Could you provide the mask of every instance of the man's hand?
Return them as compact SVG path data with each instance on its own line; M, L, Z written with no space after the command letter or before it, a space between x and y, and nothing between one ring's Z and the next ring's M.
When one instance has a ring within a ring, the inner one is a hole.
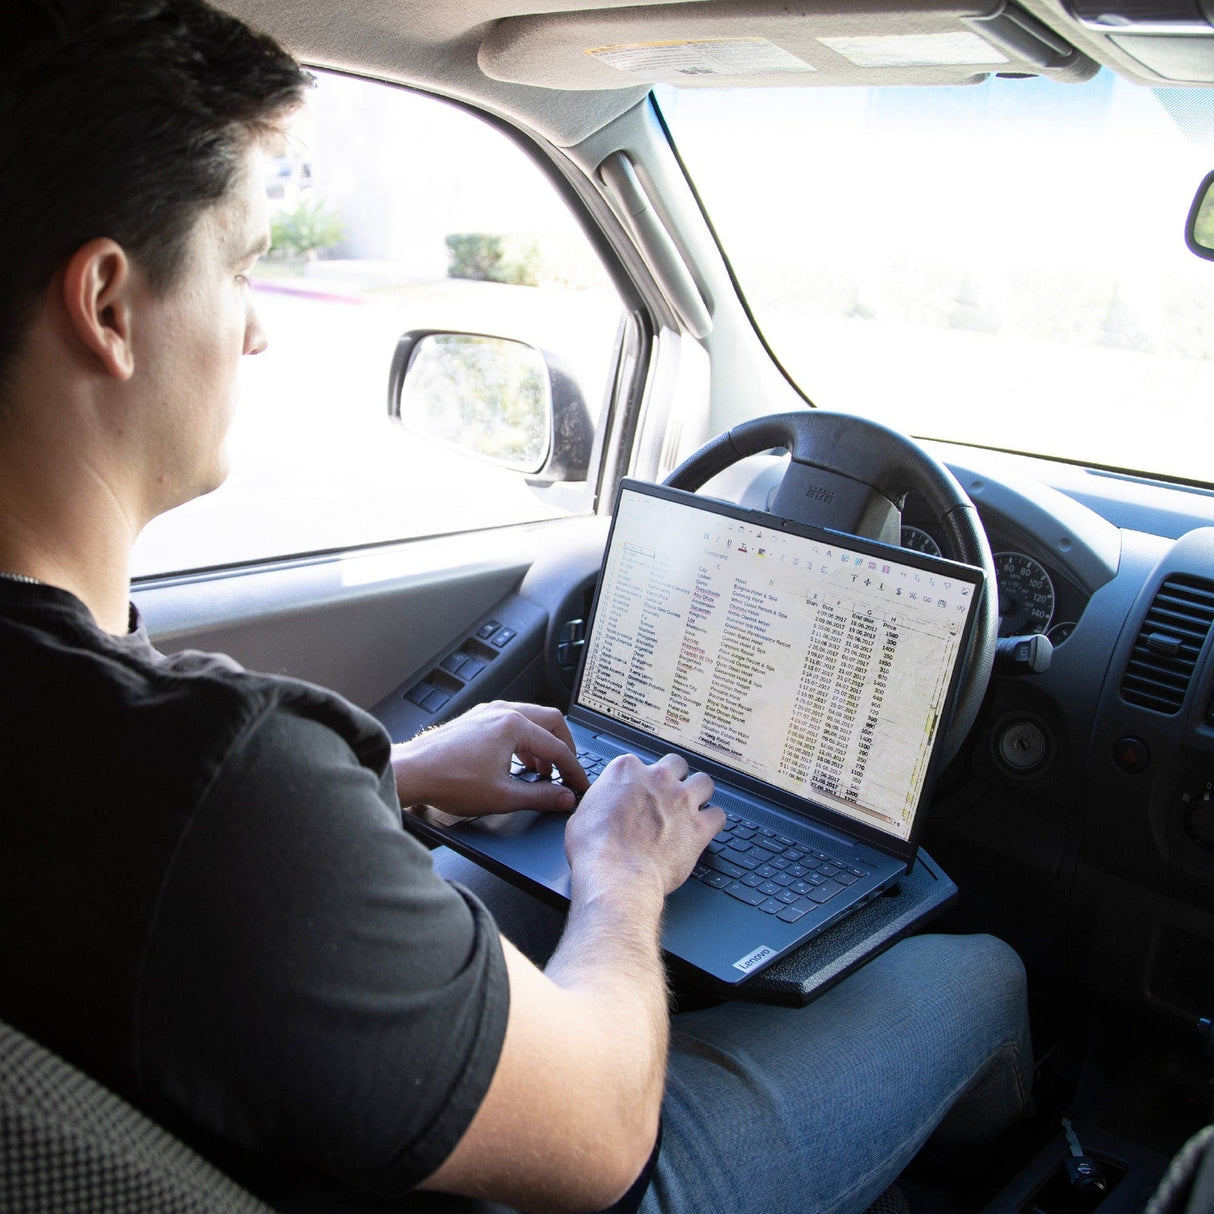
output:
M463 716L393 747L392 760L400 801L403 806L426 804L453 815L468 816L517 810L566 811L573 809L576 793L584 792L590 785L576 758L574 742L562 714L553 708L499 701L476 707ZM545 777L558 770L565 787L543 781L528 783L510 777L511 759L514 755Z
M664 1082L668 1029L666 978L658 948L663 897L685 880L698 856L726 819L721 809L705 805L714 790L710 777L690 774L683 758L669 754L650 767L629 755L610 763L567 823L566 846L573 872L572 900L565 934L542 974L503 937L502 945L510 978L509 1021L496 1073L480 1107L458 1146L422 1187L485 1197L527 1210L585 1210L609 1207L623 1195L648 1159L656 1137Z
M575 884L597 889L602 882L638 893L638 886L651 882L662 898L683 883L708 842L725 826L725 814L717 807L704 808L714 792L712 780L703 773L690 774L687 762L679 756L670 753L649 767L631 754L615 759L607 766L568 823L565 846Z

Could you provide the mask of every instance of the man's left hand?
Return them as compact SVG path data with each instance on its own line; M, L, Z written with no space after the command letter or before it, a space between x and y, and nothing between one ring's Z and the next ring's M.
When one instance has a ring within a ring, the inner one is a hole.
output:
M590 786L585 774L577 761L573 739L562 714L555 708L499 701L475 707L463 716L392 747L392 762L402 806L425 804L461 817L518 810L571 811L576 797ZM547 778L529 783L511 777L510 770L513 755L545 778L558 771L563 783L553 783Z

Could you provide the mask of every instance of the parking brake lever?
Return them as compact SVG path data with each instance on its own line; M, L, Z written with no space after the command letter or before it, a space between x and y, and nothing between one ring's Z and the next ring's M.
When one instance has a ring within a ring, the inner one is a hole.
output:
M1015 676L1044 673L1051 666L1053 645L1044 633L998 638L993 666L996 673Z

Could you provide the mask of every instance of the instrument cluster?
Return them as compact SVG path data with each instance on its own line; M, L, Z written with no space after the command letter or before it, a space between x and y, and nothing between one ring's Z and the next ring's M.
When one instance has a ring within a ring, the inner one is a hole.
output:
M1054 646L1062 645L1074 629L1085 603L1085 595L1065 576L991 532L989 536L998 580L1000 636L1020 636L1038 633L1046 634ZM904 519L901 536L902 547L939 555L942 549L930 521L919 519L908 521Z

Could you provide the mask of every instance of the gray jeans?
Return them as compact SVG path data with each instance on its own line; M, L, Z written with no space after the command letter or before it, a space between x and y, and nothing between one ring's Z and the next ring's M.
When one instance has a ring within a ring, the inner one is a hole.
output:
M864 1210L892 1183L933 1132L954 1144L991 1139L1025 1109L1032 1074L1023 965L1010 947L993 937L925 935L901 941L802 1009L730 1001L674 1016L663 1116L663 1140L657 1167L640 1207L644 1214L763 1214L845 1214ZM434 854L439 873L469 887L489 906L504 934L540 965L550 953L562 929L564 916L442 848Z

